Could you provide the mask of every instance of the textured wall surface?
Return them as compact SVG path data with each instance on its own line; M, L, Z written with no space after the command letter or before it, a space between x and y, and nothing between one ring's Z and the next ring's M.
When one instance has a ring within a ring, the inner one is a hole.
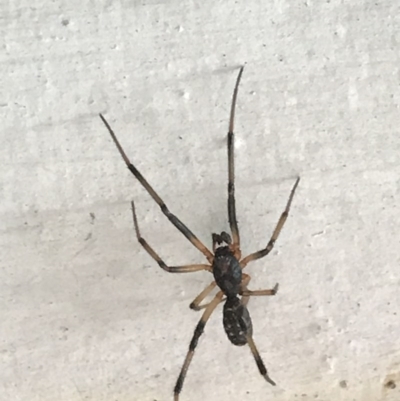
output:
M180 275L164 273L135 240L129 200L135 199L142 233L168 264L203 263L205 259L168 221L150 197L128 171L97 114L104 113L130 157L170 207L207 246L211 246L211 233L227 230L226 191L227 178L226 137L230 101L239 66L247 62L239 92L236 131L237 207L244 255L264 247L282 211L296 176L302 176L289 219L271 255L248 266L252 290L280 284L278 296L253 298L248 306L254 323L254 339L277 387L268 385L259 374L248 347L233 347L224 334L220 306L209 321L194 358L180 400L375 401L400 400L400 248L399 244L400 152L400 5L394 1L203 1L130 1L110 2L66 1L54 2L17 0L1 3L0 146L0 372L0 399L27 401L172 401L172 391L200 313L189 310L189 303L212 279L208 272Z

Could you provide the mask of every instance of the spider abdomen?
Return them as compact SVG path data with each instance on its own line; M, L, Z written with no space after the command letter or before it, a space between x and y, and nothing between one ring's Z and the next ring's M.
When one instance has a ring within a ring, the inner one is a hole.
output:
M221 247L216 249L213 265L213 274L216 282L219 288L229 297L236 297L239 293L241 288L242 276L242 270L240 266L239 262L234 256L228 247Z
M252 336L252 323L250 315L245 305L241 301L238 297L233 297L227 299L224 305L223 310L223 323L225 331L229 339L234 345L241 346L247 344L247 336Z

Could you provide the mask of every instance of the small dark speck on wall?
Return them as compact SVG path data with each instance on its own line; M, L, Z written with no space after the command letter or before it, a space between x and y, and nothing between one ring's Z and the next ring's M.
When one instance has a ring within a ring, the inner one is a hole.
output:
M389 389L395 389L396 387L396 383L392 380L388 380L390 381L386 382L385 387Z

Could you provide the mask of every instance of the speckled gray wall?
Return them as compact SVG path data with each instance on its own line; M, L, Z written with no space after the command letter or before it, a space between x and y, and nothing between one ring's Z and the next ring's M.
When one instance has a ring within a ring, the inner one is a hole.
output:
M260 376L248 347L233 347L223 332L221 306L211 317L191 365L180 400L318 401L398 401L400 397L400 279L399 214L400 176L400 6L395 2L351 1L191 1L53 2L21 0L1 3L0 104L2 123L0 138L0 308L0 398L5 400L40 401L169 401L200 313L189 310L189 303L213 278L208 272L174 276L161 270L136 241L129 202L135 198L141 232L168 264L205 263L204 257L172 226L125 167L97 114L104 113L128 154L169 206L209 248L212 233L229 229L226 206L227 163L226 136L231 96L239 65L246 64L238 99L236 131L236 194L243 255L264 248L283 209L296 175L302 176L290 216L272 254L246 268L252 289L271 288L277 281L281 288L275 297L256 297L248 303L254 326L254 339L277 387L269 386Z

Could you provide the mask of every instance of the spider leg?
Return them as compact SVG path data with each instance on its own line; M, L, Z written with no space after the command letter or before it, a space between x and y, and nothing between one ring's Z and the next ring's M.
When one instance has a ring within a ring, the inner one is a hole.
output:
M197 308L193 308L193 310L198 311L202 310L208 307L212 301L210 302L209 302L203 305L199 305ZM227 297L225 297L221 299L220 302L221 303L225 302L227 299Z
M174 401L179 401L179 395L182 389L183 383L185 379L188 369L194 354L195 348L197 347L198 341L204 330L205 325L218 304L220 303L223 296L222 291L219 291L214 298L207 307L197 325L190 343L188 352L186 356L185 360L178 378L174 390Z
M250 275L243 273L242 275L241 290L241 294L242 296L241 301L244 306L248 306L247 305L249 301L249 295L243 294L247 289L247 287L251 279Z
M249 335L246 336L247 341L255 360L260 373L264 378L267 382L274 386L277 384L268 376L267 370L263 362L254 342L253 338Z
M244 297L255 296L271 296L276 295L277 292L279 287L278 282L274 287L273 289L257 290L248 290L247 288L243 290L242 291L241 295Z
M200 304L216 286L216 282L214 281L213 281L193 300L189 307L194 310L198 311L207 307L210 304L201 305L200 307Z
M211 271L211 266L203 264L198 264L178 266L167 266L164 262L159 256L141 235L140 232L137 219L134 202L131 200L132 211L135 230L137 238L139 242L147 252L158 264L162 269L168 272L177 273L184 273L193 272L201 270L206 270Z
M301 177L298 177L292 189L286 206L284 211L281 215L279 220L269 241L265 248L257 252L251 254L247 256L240 261L240 265L242 269L250 262L261 258L269 254L270 251L272 250L277 239L278 238L283 226L287 219L292 201L297 187Z
M213 260L213 255L203 243L191 232L189 228L170 212L166 205L163 201L143 176L131 162L126 155L115 134L104 117L100 113L100 117L108 130L118 150L130 171L147 191L154 200L159 206L161 210L178 230L201 252L202 252L211 264Z
M228 212L230 227L232 234L233 239L233 243L239 250L240 246L240 238L237 220L236 216L235 197L235 189L234 158L234 127L235 109L238 90L239 85L241 77L243 72L244 66L242 66L239 72L234 90L231 106L229 125L228 136Z

